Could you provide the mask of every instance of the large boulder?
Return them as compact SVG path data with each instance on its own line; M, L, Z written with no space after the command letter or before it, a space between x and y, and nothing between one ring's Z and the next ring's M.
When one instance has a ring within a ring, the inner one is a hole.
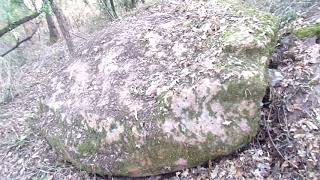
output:
M78 50L78 56L63 69L52 80L50 94L41 107L42 118L36 123L50 144L67 160L79 168L95 173L106 175L145 176L170 172L199 165L210 160L235 151L249 142L257 134L261 103L267 84L266 70L269 52L275 36L276 22L272 16L238 4L233 1L178 1L165 1L139 11L135 16L125 18L113 23Z

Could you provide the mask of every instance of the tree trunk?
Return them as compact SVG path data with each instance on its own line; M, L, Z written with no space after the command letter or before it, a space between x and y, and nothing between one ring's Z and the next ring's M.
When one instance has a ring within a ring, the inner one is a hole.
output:
M67 46L70 53L73 54L74 52L74 45L69 31L69 27L70 27L62 11L56 4L54 1L55 0L50 0L50 4L53 11L57 19L57 21L59 25L59 27L63 36L66 41Z
M54 20L51 14L51 12L45 12L46 14L46 20L49 32L49 40L50 44L53 44L57 42L60 37L59 32L54 22ZM44 4L47 3L47 0L42 0L42 1ZM32 2L34 2L33 0Z
M60 36L59 37L59 33L56 26L55 26L53 18L49 13L46 13L46 19L48 27L49 32L50 40L49 40L51 44L53 44L57 42Z
M19 20L9 24L5 27L1 29L0 30L0 37L7 33L8 32L9 32L22 24L23 24L37 17L41 14L40 12L36 12Z
M131 7L132 9L136 7L136 0L131 0Z
M115 19L116 17L115 18L114 13L110 12L108 6L108 2L107 1L109 0L102 0L102 2L105 8L104 9L105 11L103 12L107 13L108 16L110 16L111 20Z
M128 0L126 0L124 1L125 11L128 12L130 8L129 5Z
M110 0L111 8L113 12L114 17L117 18L118 18L115 7L114 2L114 0Z

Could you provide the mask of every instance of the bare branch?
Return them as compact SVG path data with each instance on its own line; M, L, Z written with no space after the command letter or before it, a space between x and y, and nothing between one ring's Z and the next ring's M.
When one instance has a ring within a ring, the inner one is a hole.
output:
M5 27L1 29L0 30L0 37L1 37L5 34L9 32L22 24L23 24L31 20L36 18L37 17L42 13L40 12L36 12L19 20L9 24Z
M5 56L17 48L23 43L30 40L34 35L37 31L39 27L38 25L37 27L33 32L31 35L20 41L19 42L19 38L15 46L10 49L1 55L1 57L4 57Z

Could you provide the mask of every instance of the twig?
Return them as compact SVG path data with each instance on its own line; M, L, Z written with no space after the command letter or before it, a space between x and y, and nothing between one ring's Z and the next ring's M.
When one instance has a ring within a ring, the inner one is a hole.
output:
M284 120L286 129L287 137L288 139L290 137L288 123L287 114L285 110L284 106L282 106L282 110L284 115Z
M71 34L82 39L87 40L88 40L88 39L76 34L72 32L70 32Z
M271 107L267 118L267 119L265 123L267 128L267 133L270 140L272 144L276 150L277 152L283 159L284 160L294 167L294 168L298 169L298 167L286 158L283 155L279 150L277 146L275 144L273 140L270 132L270 128L268 122L269 120L270 122L270 118L272 109ZM302 175L298 173L301 177L303 177Z

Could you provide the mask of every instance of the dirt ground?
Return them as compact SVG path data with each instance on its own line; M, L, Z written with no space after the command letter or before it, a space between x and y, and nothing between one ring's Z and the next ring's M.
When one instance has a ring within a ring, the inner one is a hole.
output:
M258 135L251 144L232 155L210 162L201 166L170 174L153 177L139 178L140 179L319 179L320 175L320 80L320 39L316 37L300 40L290 35L284 34L271 61L270 67L275 68L283 75L283 80L268 90L262 110L261 129ZM63 48L58 44L53 47L44 50L50 53L42 56L39 50L39 58L31 63L24 65L21 70L23 74L21 81L24 91L17 96L12 102L0 105L0 179L131 179L123 177L106 177L96 176L79 170L59 158L54 151L40 135L36 133L27 125L26 121L33 116L38 100L45 95L46 81L69 60L63 55ZM320 19L320 11L317 6L315 10L303 15L292 26L299 27ZM84 40L79 39L76 43L80 46L86 44Z

